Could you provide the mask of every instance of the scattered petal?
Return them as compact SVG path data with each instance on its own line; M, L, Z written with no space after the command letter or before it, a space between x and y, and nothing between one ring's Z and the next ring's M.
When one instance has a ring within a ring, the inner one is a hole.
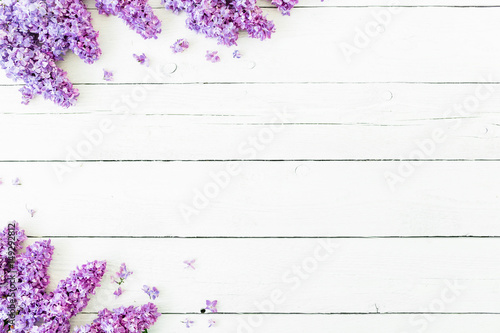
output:
M206 60L211 62L214 63L220 62L221 59L220 58L218 55L218 51L211 51L213 52L207 51L206 56Z
M146 66L147 67L149 67L149 60L147 56L143 53L141 55L133 54L133 56L137 61L137 62Z
M26 210L27 210L31 217L35 217L34 216L36 212L36 211L35 209L31 209L26 206Z
M113 81L114 77L113 78L113 73L112 71L108 71L105 69L103 69L104 73L103 79L106 81Z
M182 263L186 264L186 267L184 268L188 269L190 268L194 270L197 269L194 266L194 264L196 260L194 259L190 260L186 260Z
M194 321L192 321L188 318L186 318L184 322L183 320L182 323L184 323L186 326L186 328L190 328L192 325L193 323L194 325Z
M184 52L188 47L189 49L189 42L185 39L178 39L174 44L169 47L172 49L173 53L179 53Z
M12 185L18 186L23 184L22 183L20 179L18 178L14 178L16 179L12 180Z
M142 289L150 298L150 299L154 300L159 297L159 290L155 287L150 288L149 286L145 285L144 285Z
M117 297L120 297L118 296L122 295L123 292L121 287L119 287L113 294Z
M235 58L240 59L242 56L239 50L235 50L233 53L233 58Z
M216 309L217 304L217 300L212 301L208 300L206 300L206 308L204 309L211 311L213 313L217 313L217 307Z
M208 321L209 327L208 325L209 328L214 326L216 322L212 319L209 319Z

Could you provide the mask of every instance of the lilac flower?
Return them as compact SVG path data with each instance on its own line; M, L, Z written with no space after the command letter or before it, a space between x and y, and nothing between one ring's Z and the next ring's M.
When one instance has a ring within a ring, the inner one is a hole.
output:
M173 53L179 53L185 51L189 46L189 42L185 39L178 39L174 44L169 47L173 50Z
M218 51L212 51L214 52L207 51L206 56L205 56L207 61L214 63L220 62L221 59L220 58L218 55Z
M28 208L27 206L26 209L30 215L31 217L35 217L34 216L36 212L36 210Z
M235 58L240 59L242 55L241 54L239 50L235 50L233 53L233 58Z
M194 270L197 269L194 266L194 264L196 260L194 259L190 260L186 260L182 263L186 264L186 269L191 268Z
M17 186L22 185L22 183L20 179L18 178L16 178L12 180L12 185Z
M149 286L145 285L144 285L142 290L151 298L149 299L155 300L159 295L159 290L155 287L150 288Z
M133 54L133 56L139 63L147 66L148 68L149 66L149 60L145 54L143 52L141 55Z
M187 14L187 18L186 23L188 28L198 33L201 33L211 38L216 38L219 44L235 46L241 30L246 30L251 38L257 38L262 40L270 38L275 29L274 23L266 18L262 10L257 4L256 0L239 0L235 1L215 0L199 0L195 1L187 0L161 0L162 5L167 9L172 11L177 14L184 10ZM284 2L287 0L276 0L276 4L283 8L282 12L288 10L292 3Z
M105 309L98 312L98 317L94 320L92 324L83 326L76 329L73 333L105 333L109 332L132 333L147 331L156 321L160 314L156 306L152 302L138 307L131 306L127 307L122 307L112 310Z
M145 39L153 38L157 39L157 35L161 33L161 23L157 16L154 13L152 7L148 4L146 0L96 0L96 6L100 14L111 15L115 15L123 19L130 28L140 34Z
M190 328L192 325L193 323L194 325L194 321L192 321L188 318L186 318L185 321L180 321L186 325L186 328Z
M209 328L214 326L216 322L212 319L209 319L208 321L209 327L208 325Z
M123 284L126 279L131 275L134 273L132 271L128 271L125 263L122 263L118 272L115 273L115 276L111 276L111 280L119 285Z
M103 79L106 81L113 81L113 73L112 71L108 71L105 69L103 69L104 74Z
M272 4L277 6L280 11L283 15L290 15L290 11L294 6L298 4L298 0L271 0L271 2Z
M123 292L120 286L113 294L117 297L119 297Z
M56 62L62 59L69 49L87 63L92 63L102 54L97 42L98 33L91 26L91 16L84 3L80 0L25 0L4 2L0 9L0 65L6 72L8 77L18 81L23 81L25 85L20 90L22 97L22 101L25 105L36 95L40 95L63 107L69 107L75 103L78 93L69 80L65 71L57 67Z
M212 301L208 300L206 300L206 308L204 309L211 311L213 313L217 313L217 307L216 309L217 304L217 300Z
M0 328L0 332L19 333L31 332L48 333L70 333L70 319L80 312L87 306L90 295L94 294L106 269L106 262L102 261L88 262L70 273L68 278L59 282L54 291L46 291L49 281L48 269L51 261L54 249L50 240L43 240L37 241L27 247L25 253L20 253L23 242L26 238L24 232L14 220L0 235L0 313L4 319L9 311L9 305L13 300L16 305L16 316L13 323L14 327L6 327ZM101 323L114 323L113 332L120 332L124 333L141 332L153 325L159 315L156 307L151 303L138 308L121 308L110 311L106 309L99 312L98 317L92 324L79 328L77 332L105 333L105 327ZM15 284L15 291L12 296L7 283L12 278ZM10 260L13 253L14 260Z

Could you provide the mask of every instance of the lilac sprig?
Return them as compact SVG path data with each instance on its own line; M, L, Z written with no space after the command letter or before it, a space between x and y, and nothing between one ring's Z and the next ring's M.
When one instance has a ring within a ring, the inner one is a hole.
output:
M133 272L128 270L125 263L122 263L118 272L115 273L115 276L111 276L111 280L119 285L123 284L126 279L131 275L133 274Z
M74 104L78 95L78 91L70 82L65 71L56 66L56 61L61 60L67 51L71 50L87 63L92 63L100 56L101 52L97 42L98 32L94 30L91 24L91 17L85 5L79 0L26 0L22 1L4 0L0 9L0 65L6 72L8 77L18 81L22 81L26 84L20 89L22 96L22 103L27 104L36 95L40 95L64 107L68 107Z
M148 303L138 307L128 306L130 307L122 307L112 310L105 309L98 312L98 316L91 324L80 327L74 330L74 333L97 333L118 332L129 333L143 332L152 326L160 315L156 306L152 303Z
M143 38L148 39L152 38L156 39L157 35L161 33L161 23L157 16L155 15L151 6L147 2L147 0L96 0L96 6L100 14L111 15L116 15L126 22L127 25L133 30L140 34Z
M236 45L240 30L246 30L250 37L262 40L270 38L275 29L274 23L266 18L261 8L257 5L256 0L236 0L232 1L218 0L161 0L162 5L167 9L172 11L177 14L184 10L187 14L186 24L188 28L198 33L202 33L207 37L216 38L219 44L228 45L226 46Z
M150 298L150 299L154 300L159 297L159 290L155 287L153 286L152 288L146 285L144 285L142 289Z
M19 253L26 238L24 231L20 229L18 223L14 222L12 227L4 229L0 236L0 318L4 324L0 326L0 333L23 333L27 332L48 333L70 333L70 319L80 312L87 306L91 294L94 294L105 272L107 262L101 261L93 261L83 265L71 273L67 279L60 281L53 293L46 291L50 278L48 274L48 270L54 250L50 240L40 240L27 247L25 253ZM97 333L114 332L130 333L135 332L141 332L152 326L160 314L154 304L147 304L140 307L121 308L113 310L104 309L99 314L97 319L91 324L78 329L78 332L93 332ZM14 327L9 327L7 320L10 314L9 307L11 303L15 303L15 310ZM13 295L7 287L12 280L14 284ZM110 324L114 330L109 331ZM14 260L10 261L11 256Z
M169 47L172 49L173 53L179 53L184 52L188 47L189 49L189 42L185 39L178 39L174 44Z

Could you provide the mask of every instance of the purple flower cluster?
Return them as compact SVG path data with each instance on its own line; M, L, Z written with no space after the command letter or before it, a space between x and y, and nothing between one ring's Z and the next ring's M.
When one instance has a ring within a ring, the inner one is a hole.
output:
M139 63L148 67L149 67L149 59L143 52L141 55L133 54L133 56L136 60Z
M256 0L235 0L231 1L221 0L161 0L162 5L167 9L171 10L176 14L182 11L186 11L188 17L186 21L188 28L199 33L205 34L207 37L216 38L219 44L231 46L236 45L240 30L246 30L250 37L262 40L270 38L275 29L274 23L266 18L261 8L257 5Z
M277 6L283 15L290 15L290 11L294 6L298 4L298 0L270 0L273 5Z
M105 309L100 311L97 318L93 322L92 324L83 326L75 329L74 333L93 333L116 332L142 332L146 330L154 324L160 315L155 304L149 303L138 307L122 307L112 310Z
M218 51L211 51L213 52L207 51L205 56L207 61L214 63L220 62L220 56L218 55Z
M152 299L154 300L159 297L159 290L155 287L153 286L152 288L146 285L144 285L142 290Z
M90 262L73 271L67 279L60 281L55 290L51 292L45 290L49 283L48 268L52 259L54 248L49 240L40 240L27 247L25 253L18 253L22 248L22 243L26 238L24 231L19 229L18 224L14 222L14 227L5 229L0 236L0 320L4 321L0 328L0 333L22 333L26 332L49 333L70 333L70 319L85 308L88 303L90 294L94 294L104 274L106 267L106 261L96 261ZM125 329L118 330L113 332L138 332L137 328L146 329L155 322L159 314L154 305L150 304L134 310L129 309L103 310L97 320L90 326L93 330L87 331L99 333L111 332L104 327L94 323L111 323L111 318L124 318L120 322ZM14 313L14 328L9 327L9 318ZM14 312L10 308L11 303L15 305Z
M122 263L118 272L115 273L115 276L111 276L111 280L119 285L123 284L126 279L131 275L133 274L133 272L128 270L125 263Z
M178 39L174 44L169 47L172 49L173 53L177 53L184 52L188 47L189 49L189 42L185 39Z
M98 32L94 30L91 24L91 16L86 7L80 0L25 0L19 1L5 0L0 7L0 66L6 71L9 78L23 81L26 85L20 89L23 97L23 103L27 104L35 95L39 94L61 106L68 107L75 103L78 93L67 77L66 72L56 66L56 61L62 60L65 53L70 50L88 63L92 63L102 54L97 42Z
M61 61L69 49L86 62L92 65L102 54L97 42L98 32L92 27L90 14L82 0L3 0L0 5L0 67L6 71L8 77L16 81L23 81L25 85L20 90L22 97L22 103L27 104L36 95L41 95L45 98L63 107L68 107L74 105L79 93L69 80L65 71L56 66L56 61ZM117 15L126 21L131 28L145 38L156 38L161 31L161 23L145 0L96 0L96 5L100 13L108 15Z
M111 15L116 15L125 21L130 28L140 34L145 39L153 38L157 39L157 35L161 33L161 23L157 16L155 15L151 6L147 2L147 0L96 0L96 6L100 14Z

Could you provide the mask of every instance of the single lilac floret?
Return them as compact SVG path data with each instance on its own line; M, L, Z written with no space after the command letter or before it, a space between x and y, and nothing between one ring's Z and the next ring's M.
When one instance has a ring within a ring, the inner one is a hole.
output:
M218 51L211 51L213 52L207 51L206 56L206 60L211 62L214 63L220 62L221 59L220 58L218 55Z
M172 49L173 53L179 53L184 52L188 47L189 49L189 42L185 39L178 39L174 44L169 47Z
M185 324L186 328L190 328L194 323L194 321L193 321L188 318L187 317L184 321L180 321Z
M197 269L194 266L194 264L196 260L194 259L190 260L186 260L182 263L186 264L186 269L190 268L194 270Z
M142 289L150 298L150 299L155 300L159 295L159 290L155 287L150 288L149 286L145 285L144 285Z
M217 300L212 301L208 300L206 300L206 305L205 309L211 311L213 313L217 313Z
M147 56L143 53L141 55L133 54L133 56L136 60L137 62L146 66L149 67L149 60Z
M243 56L242 55L239 50L235 50L233 53L233 58L235 58L239 59Z
M117 297L120 297L118 296L122 295L123 291L121 287L119 287L113 294Z
M113 78L113 73L112 71L108 71L105 69L103 69L104 74L103 77L104 80L110 82L108 81L113 81L114 77Z

